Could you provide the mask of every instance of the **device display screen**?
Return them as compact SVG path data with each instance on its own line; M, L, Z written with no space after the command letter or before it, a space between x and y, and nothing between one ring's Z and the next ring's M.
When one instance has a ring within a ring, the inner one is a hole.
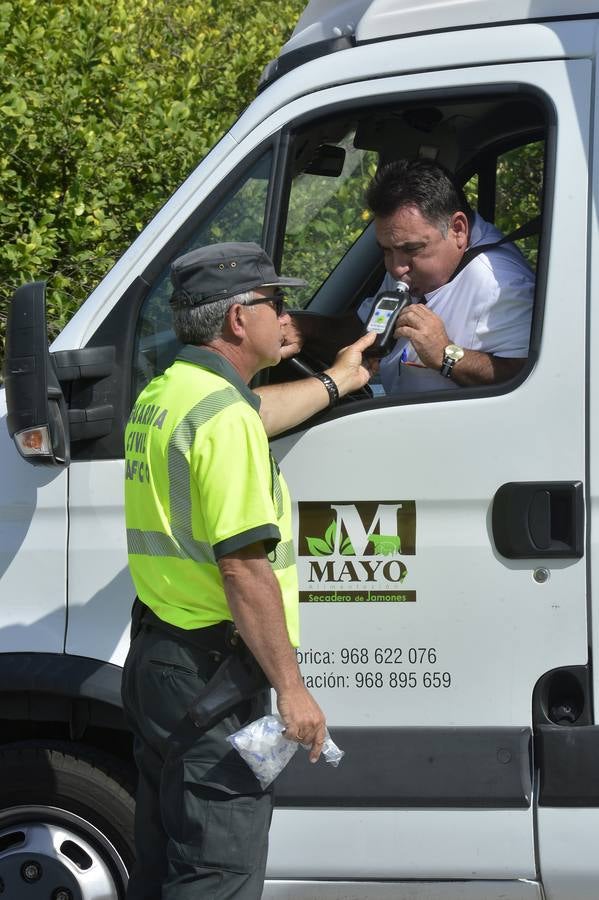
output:
M385 332L390 320L400 303L400 300L390 297L384 297L377 303L368 323L366 328L367 332L374 332L381 334Z

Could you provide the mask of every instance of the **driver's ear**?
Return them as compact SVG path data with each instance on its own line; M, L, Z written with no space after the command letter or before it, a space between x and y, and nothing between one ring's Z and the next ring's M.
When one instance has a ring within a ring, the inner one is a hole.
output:
M450 232L453 237L457 249L464 250L467 248L469 237L469 225L467 215L463 212L459 210L452 215L450 222Z

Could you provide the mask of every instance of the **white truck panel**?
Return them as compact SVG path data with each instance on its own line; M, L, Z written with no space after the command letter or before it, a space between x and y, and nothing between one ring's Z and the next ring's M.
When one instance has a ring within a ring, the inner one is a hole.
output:
M597 858L597 835L599 831L599 809L564 809L540 807L537 811L539 842L539 868L544 887L545 900L566 900L571 897L577 900L596 900L598 893Z
M128 569L123 504L124 465L122 460L73 463L70 468L71 486L69 549L69 626L66 645L66 653L103 660L122 666L128 649L131 606L135 592Z
M50 468L31 466L20 457L6 427L6 406L4 390L0 390L0 453L4 473L0 479L0 576L2 584L2 626L0 630L0 652L32 651L61 653L64 648L66 621L66 573L68 521L67 510L68 470L62 467Z
M267 878L323 877L345 879L359 878L402 879L535 879L532 842L531 811L470 810L465 816L463 811L441 810L319 810L277 809L274 814L270 840Z

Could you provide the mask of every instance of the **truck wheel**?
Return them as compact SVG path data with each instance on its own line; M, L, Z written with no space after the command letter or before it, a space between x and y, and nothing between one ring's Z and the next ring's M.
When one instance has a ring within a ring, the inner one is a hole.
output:
M119 761L103 753L84 746L55 742L27 742L0 746L0 897L54 900L124 900L130 867L134 857L133 826L134 805L132 773Z

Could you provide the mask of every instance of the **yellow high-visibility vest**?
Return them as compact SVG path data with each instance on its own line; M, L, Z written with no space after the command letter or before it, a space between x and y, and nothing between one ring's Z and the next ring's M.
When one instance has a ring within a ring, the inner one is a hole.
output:
M125 502L129 567L139 598L163 620L185 629L202 628L231 618L217 562L220 557L256 542L263 542L280 587L290 643L299 644L298 584L292 537L291 504L287 487L271 454L259 412L259 400L227 360L206 348L184 346L171 368L148 384L134 405L125 433Z

